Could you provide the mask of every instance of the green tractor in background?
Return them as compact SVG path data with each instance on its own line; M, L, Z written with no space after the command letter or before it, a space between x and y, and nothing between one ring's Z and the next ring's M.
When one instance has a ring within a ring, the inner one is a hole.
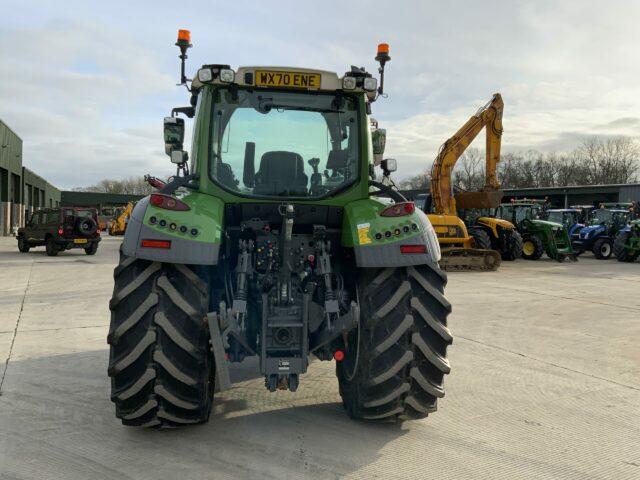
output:
M427 217L393 187L388 175L397 168L393 159L382 160L385 132L370 126L372 103L383 95L385 63L390 60L386 43L378 48L380 83L362 68L353 67L342 76L322 70L275 67L241 67L234 70L227 65L209 64L199 69L190 85L191 105L174 109L164 121L165 149L179 173L158 191L136 203L123 240L111 303L109 376L116 415L126 426L167 427L207 422L215 393L230 387L228 364L256 356L268 391L296 390L313 354L318 360L336 361L336 375L345 411L353 418L384 421L423 418L436 410L437 400L444 396L444 376L451 370L445 352L453 340L446 321L452 307L443 294L447 278L438 265L440 254L438 239ZM189 31L178 32L182 64L181 84L187 84L184 63L190 43ZM194 119L192 153L183 151L185 120L178 114Z
M613 250L616 257L620 262L634 262L640 255L640 219L637 219L630 222L626 227L619 231L614 241Z
M567 259L578 261L572 248L570 238L566 228L561 224L540 219L545 215L546 202L542 201L523 199L501 204L496 210L495 216L511 222L515 225L523 240L522 257L529 260L538 260L546 252L549 258L561 262Z

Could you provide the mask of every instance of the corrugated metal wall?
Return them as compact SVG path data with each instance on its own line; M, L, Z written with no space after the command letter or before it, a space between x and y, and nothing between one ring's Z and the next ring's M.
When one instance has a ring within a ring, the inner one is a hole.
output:
M620 186L619 201L624 202L640 201L640 184L629 184L631 185Z

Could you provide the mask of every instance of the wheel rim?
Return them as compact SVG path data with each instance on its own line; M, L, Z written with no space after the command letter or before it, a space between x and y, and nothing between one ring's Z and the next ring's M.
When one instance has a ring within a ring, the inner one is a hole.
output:
M532 255L535 251L535 246L532 241L525 241L523 245L523 253L528 256Z
M603 245L601 247L601 254L604 256L609 256L611 253L611 245L608 243L603 243Z

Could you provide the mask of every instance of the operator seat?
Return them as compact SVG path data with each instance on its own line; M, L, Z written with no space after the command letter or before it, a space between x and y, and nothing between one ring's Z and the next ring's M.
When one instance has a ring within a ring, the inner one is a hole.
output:
M270 151L262 155L259 169L255 176L255 182L254 193L265 195L280 195L284 193L302 195L306 195L308 178L304 171L304 166L302 157L298 153L283 151Z

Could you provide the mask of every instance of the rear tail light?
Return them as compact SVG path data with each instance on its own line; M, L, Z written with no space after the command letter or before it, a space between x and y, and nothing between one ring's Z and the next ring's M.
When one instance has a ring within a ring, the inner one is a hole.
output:
M171 241L169 240L159 240L149 239L145 239L141 241L141 247L147 248L151 248L170 249L171 247Z
M63 229L64 228L60 227L57 232L59 236L60 235L63 235Z
M409 215L415 212L415 204L412 202L402 202L390 206L381 211L379 215L383 217L399 217Z
M176 198L169 195L159 194L155 193L150 195L150 203L154 206L164 209L178 211L186 211L191 209L187 204Z
M400 245L400 250L401 254L425 254L426 252L426 245L420 244L415 244L411 245Z

